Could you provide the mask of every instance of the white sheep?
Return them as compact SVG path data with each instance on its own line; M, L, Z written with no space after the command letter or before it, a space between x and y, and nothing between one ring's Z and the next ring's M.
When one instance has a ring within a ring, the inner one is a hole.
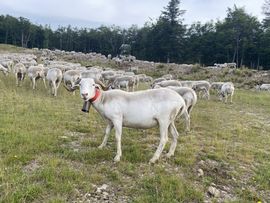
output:
M57 94L57 90L59 87L62 80L63 75L61 70L57 68L51 68L53 69L49 69L47 73L46 79L48 80L49 84L49 85L51 88L51 92L56 98Z
M128 92L131 87L132 91L134 91L136 83L136 78L132 76L120 76L115 79L111 85L111 88L114 89L126 88L126 92L127 90Z
M8 71L9 72L7 68L6 68L2 65L0 63L0 72L3 72L4 75L8 75Z
M270 91L270 84L264 84L257 86L256 89L266 91Z
M79 70L70 70L66 71L63 75L63 85L68 91L75 86L75 82L79 79L81 78L81 71ZM75 91L73 91L73 95L75 95Z
M171 89L175 91L181 96L182 96L185 102L187 109L188 114L190 115L191 112L197 102L197 95L195 91L191 88L187 87L182 87L168 86L167 88Z
M182 114L184 110L186 110L185 102L181 96L172 90L164 88L133 92L127 92L120 90L101 91L92 79L88 78L83 78L80 82L80 93L83 100L87 102L89 101L94 107L108 122L105 133L105 136L102 143L98 148L103 148L106 144L110 133L113 127L115 128L115 132L117 147L117 153L114 159L116 162L120 160L122 154L121 145L122 127L139 128L145 129L152 128L158 125L160 130L160 143L154 155L149 162L153 163L156 162L159 158L163 150L168 139L168 128L173 137L173 141L166 157L171 157L174 153L177 143L178 133L174 123L175 119L178 114Z
M159 82L155 84L153 88L161 87L165 87L172 86L181 87L182 85L179 81L175 80L165 80L160 82Z
M219 93L220 99L222 102L225 97L225 103L227 103L228 96L230 96L230 101L232 104L232 98L234 94L234 90L235 90L234 86L232 82L227 82L223 84Z
M192 89L194 89L197 93L198 91L198 96L202 98L207 98L209 101L210 97L210 88L211 86L209 82L207 81L202 80L200 81L194 81L193 86L192 84ZM203 93L202 97L201 94L201 93Z
M36 80L39 80L37 79L42 78L45 88L48 88L46 87L45 74L45 70L42 64L37 65L39 66L30 66L27 71L28 72L28 76L30 79L31 80L33 89L35 89L36 85Z
M20 81L21 83L24 79L27 72L27 70L25 66L23 66L25 65L21 63L17 63L14 67L14 71L16 79L16 85L18 86Z

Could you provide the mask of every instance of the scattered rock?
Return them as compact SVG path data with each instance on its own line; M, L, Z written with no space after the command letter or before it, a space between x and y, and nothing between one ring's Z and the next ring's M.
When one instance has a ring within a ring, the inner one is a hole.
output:
M216 188L212 186L211 185L208 189L208 194L213 197L219 197L220 195L220 191Z
M198 177L202 177L204 174L203 170L202 169L198 169L197 173L198 172L197 176L198 174Z

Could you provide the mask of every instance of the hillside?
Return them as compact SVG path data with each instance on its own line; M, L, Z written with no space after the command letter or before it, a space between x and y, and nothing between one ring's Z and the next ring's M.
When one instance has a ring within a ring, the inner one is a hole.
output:
M105 126L105 122L92 107L89 114L81 112L82 102L77 91L75 96L69 93L61 85L59 94L56 98L52 97L44 87L41 81L37 82L38 88L33 91L27 77L22 86L16 87L14 75L5 76L0 72L0 85L1 89L0 104L0 202L168 202L270 202L270 196L269 172L270 164L269 156L270 150L270 93L241 88L237 88L235 93L234 102L230 104L221 103L213 91L210 100L199 99L191 115L191 130L188 134L184 132L184 123L183 118L178 118L176 124L180 135L177 146L175 156L167 160L164 153L157 164L151 165L148 162L158 145L159 139L159 129L144 130L132 129L124 129L122 140L123 157L119 163L114 163L113 158L116 152L114 132L110 135L108 146L103 149L96 148L102 141ZM220 72L195 66L190 69L183 68L176 74L179 79L239 80L238 87L243 87L250 77L252 83L248 83L248 87L252 87L253 83L265 78L256 79L257 75L261 73L245 69L227 70ZM156 77L169 72L176 76L174 67L178 64L154 64L152 69L138 66L145 63L136 61L127 67L118 67L123 70L137 65L140 71ZM95 63L108 68L116 65L111 63L87 60L80 60L85 65ZM0 53L17 52L17 48L9 47ZM24 50L25 53L33 53L38 50ZM80 62L75 58L70 58L65 60ZM164 151L167 152L171 137ZM141 85L139 89L145 89L146 85Z

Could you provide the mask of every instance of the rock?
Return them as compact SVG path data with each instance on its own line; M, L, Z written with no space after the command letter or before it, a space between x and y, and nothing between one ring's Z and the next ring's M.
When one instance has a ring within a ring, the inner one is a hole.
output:
M200 177L201 177L205 174L204 173L202 169L198 169L197 173L198 172L197 176L198 175Z
M208 189L208 194L211 196L215 197L219 197L220 195L220 191L216 188L212 186L211 185Z
M202 166L206 163L204 162L206 161L202 160L201 161L200 160L198 164Z
M109 187L108 186L107 184L103 184L100 188L101 190L105 190Z

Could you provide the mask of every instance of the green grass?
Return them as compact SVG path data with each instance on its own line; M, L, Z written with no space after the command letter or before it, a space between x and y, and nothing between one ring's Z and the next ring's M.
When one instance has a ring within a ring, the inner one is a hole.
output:
M220 190L223 186L230 187L231 198L225 200L228 202L254 202L259 200L270 202L269 166L270 140L270 93L242 90L236 90L233 104L224 104L218 101L216 96L212 96L211 101L199 100L191 115L191 130L188 134L184 133L183 119L178 119L177 126L180 136L175 156L168 160L162 155L158 163L154 165L149 165L148 161L154 153L159 141L159 134L158 129L144 130L124 129L122 141L123 156L121 162L116 164L112 161L116 151L114 135L110 136L108 146L103 149L96 149L102 140L104 129L106 125L103 119L91 108L89 115L81 112L82 102L78 95L74 96L61 87L57 98L52 97L39 80L37 90L33 91L27 78L22 87L15 87L15 80L12 76L4 77L0 72L0 85L1 89L0 104L0 202L68 202L73 201L87 193L92 193L96 190L93 185L101 185L105 183L119 196L130 196L130 201L135 202L203 202L206 197L207 188L214 182ZM204 177L197 177L197 171L200 167L204 172ZM205 164L200 165L201 160L214 165ZM164 150L168 150L169 144Z

